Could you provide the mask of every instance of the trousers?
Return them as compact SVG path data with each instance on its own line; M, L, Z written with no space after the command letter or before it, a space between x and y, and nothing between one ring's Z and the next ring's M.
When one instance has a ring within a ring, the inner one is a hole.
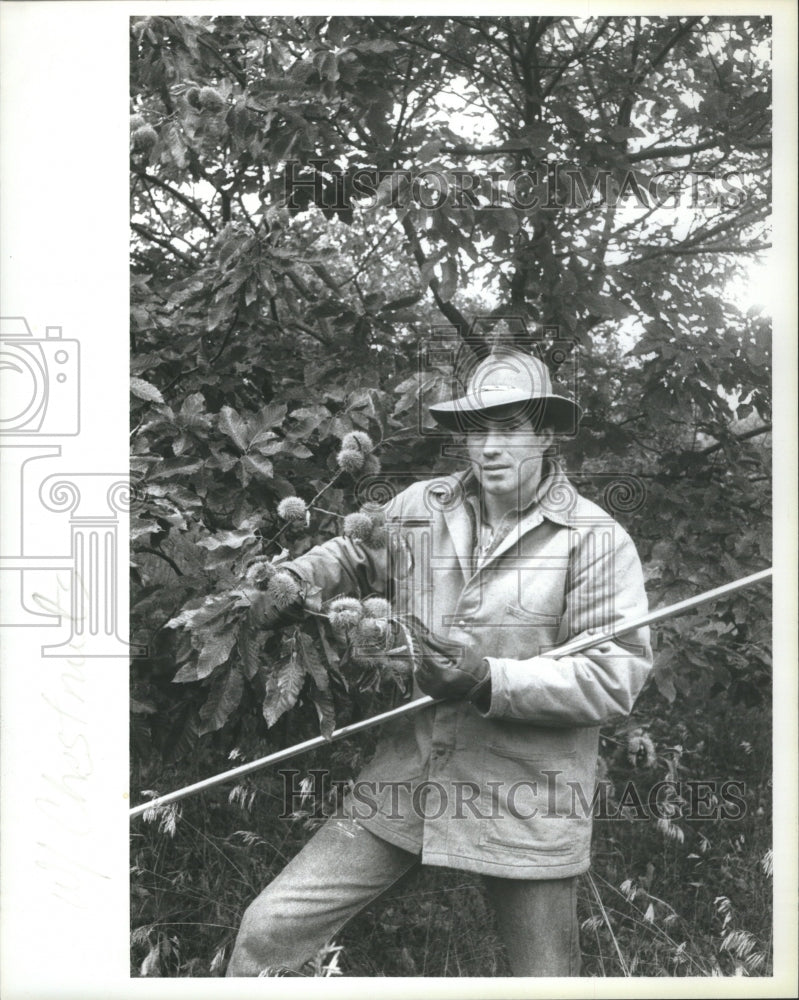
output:
M350 919L386 892L420 862L420 857L377 837L352 818L331 818L246 909L225 975L235 977L258 976L263 969L299 971ZM579 928L576 910L576 877L546 880L519 880L483 876L497 919L498 928L514 976L578 976L580 972Z

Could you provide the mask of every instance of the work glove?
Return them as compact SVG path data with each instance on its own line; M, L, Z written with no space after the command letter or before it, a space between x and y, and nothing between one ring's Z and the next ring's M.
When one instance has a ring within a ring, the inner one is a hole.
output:
M426 694L439 699L467 698L477 703L479 707L486 708L490 697L490 671L487 661L468 645L436 635L425 628L423 633L415 629L421 648L421 662L417 667L415 676L420 689Z

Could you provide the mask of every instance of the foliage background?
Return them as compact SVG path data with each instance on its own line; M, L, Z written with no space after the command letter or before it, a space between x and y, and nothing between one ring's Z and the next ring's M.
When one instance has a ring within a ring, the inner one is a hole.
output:
M132 634L150 653L132 664L132 789L163 792L318 733L319 727L369 714L397 692L346 690L336 679L336 643L306 624L299 641L260 627L241 590L252 560L303 551L340 530L340 516L357 508L366 484L337 473L336 454L347 431L365 430L376 440L385 478L396 484L459 465L418 422L426 403L450 393L449 373L419 351L434 334L479 355L499 332L541 352L562 384L575 386L587 414L580 436L560 443L562 458L580 490L613 510L639 545L652 606L666 604L767 566L770 561L770 323L747 283L750 265L767 250L770 201L770 21L766 18L269 18L152 16L131 20L131 464L142 498L133 521ZM593 871L580 896L586 975L767 974L771 964L770 606L766 588L753 588L657 628L655 675L626 724L603 731L602 759L616 791L632 776L643 791L660 778L743 780L748 813L740 821L682 819L679 800L671 820L597 822ZM133 971L135 975L221 975L242 909L320 822L309 800L292 821L277 820L278 777L266 772L235 787L213 791L132 829ZM505 971L479 884L458 873L435 872L405 883L385 908L360 917L345 934L343 952L319 956L315 974L502 975ZM369 739L330 747L299 763L351 778L371 748ZM375 198L357 198L355 171L429 171L426 188L377 184ZM307 525L287 527L275 514L279 499L295 494L310 502L324 488ZM679 198L659 208L650 193L661 170L686 180ZM431 174L474 186L474 199L436 201ZM538 175L518 196L539 204L525 210L503 196L499 175ZM608 495L607 474L634 476L646 493ZM589 196L598 171L616 199ZM287 200L286 169L305 183ZM546 168L557 160L573 173L556 179ZM163 627L182 612L186 628Z

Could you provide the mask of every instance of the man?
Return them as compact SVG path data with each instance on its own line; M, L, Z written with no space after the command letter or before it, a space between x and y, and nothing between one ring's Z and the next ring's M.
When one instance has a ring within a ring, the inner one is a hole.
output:
M385 552L372 551L352 539L336 537L287 565L301 581L321 587L323 595L391 593L395 614L419 620L429 631L414 678L414 694L428 693L441 701L385 728L374 758L355 784L374 790L374 801L351 797L344 818L331 818L245 912L227 975L256 975L266 966L297 970L353 916L420 862L477 872L485 878L514 976L579 976L580 962L575 880L590 864L591 802L594 790L599 726L630 711L652 665L647 629L612 638L612 626L647 612L640 562L628 534L597 506L578 495L559 468L545 456L557 433L575 428L580 412L575 402L554 393L544 364L513 348L478 363L464 396L429 408L440 426L465 435L470 469L455 476L414 484L391 500L386 512L389 541ZM553 658L542 654L590 633L597 643L584 653Z

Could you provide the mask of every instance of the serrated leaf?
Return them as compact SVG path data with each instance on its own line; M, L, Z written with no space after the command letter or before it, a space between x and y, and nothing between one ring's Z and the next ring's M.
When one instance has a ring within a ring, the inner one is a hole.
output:
M231 630L223 633L210 636L204 645L198 660L198 672L200 679L210 675L216 668L228 659L235 643L236 638L235 631Z
M265 479L273 479L274 467L272 462L268 459L262 456L249 454L242 457L241 464L251 473L253 473Z
M335 729L335 709L330 688L330 683L328 671L311 637L298 630L297 637L297 644L306 670L312 679L311 697L317 710L320 726L320 732L328 740Z
M264 445L271 444L276 441L280 442L282 439L270 426L258 426L258 422L256 418L253 435L250 441L250 449L255 448L261 450Z
M198 667L196 662L189 662L180 668L173 678L173 683L186 683L193 682L199 679Z
M321 691L329 688L329 679L327 669L312 639L303 632L298 630L296 637L298 652L302 659L305 669L311 676L314 682Z
M237 638L237 651L241 659L241 664L244 675L250 681L257 675L260 664L261 648L257 638L244 622L240 627Z
M335 729L336 720L335 713L335 706L330 689L321 690L314 685L311 690L311 698L316 708L320 727L320 734L326 739L330 739Z
M238 458L229 452L223 451L210 445L211 458L207 459L205 464L205 468L210 469L217 469L222 472L227 472L236 465Z
M178 412L181 418L185 421L189 423L195 418L208 416L205 413L205 401L202 393L196 392L186 397Z
M304 445L298 442L291 442L283 441L281 449L282 453L296 458L305 459L313 457L313 452Z
M196 458L180 457L181 458L167 459L159 462L151 476L153 480L169 478L176 476L187 476L202 469L203 465L202 461Z
M129 535L130 540L133 541L145 535L148 535L161 530L161 526L154 520L147 520L140 518L136 518L131 524ZM185 527L185 520L182 526Z
M172 443L172 448L174 455L179 457L188 447L190 443L190 439L188 435L182 432Z
M282 664L269 676L266 686L266 692L262 708L263 714L268 726L273 726L283 714L295 704L302 686L305 676L305 666L298 652L296 642L291 642L292 651L288 659Z
M233 549L239 549L248 541L255 540L255 536L252 529L243 529L231 531L221 531L196 542L197 546L213 551L221 547Z
M334 82L339 79L338 64L335 53L328 50L321 54L321 59L316 59L320 76Z
M199 711L199 716L203 723L199 729L200 735L216 731L222 727L240 703L244 688L242 672L234 665L224 674L214 680L208 698Z
M210 596L206 598L203 604L195 608L185 608L176 616L166 623L166 628L188 627L192 629L206 627L213 621L222 618L227 612L232 604L230 596L226 594Z
M674 702L677 693L672 674L670 670L662 670L660 671L656 669L653 676L659 692L670 703Z
M347 412L362 410L370 416L377 418L377 413L374 400L375 391L368 388L363 388L354 391L348 396L346 408Z
M306 437L324 421L331 416L330 411L322 405L314 405L316 406L299 408L290 414L289 418L293 423L289 431L293 437Z
M211 675L216 668L227 660L235 643L236 636L232 629L226 632L217 633L207 638L196 663L190 663L183 666L173 678L174 683L184 683L203 679Z
M140 378L130 378L130 390L136 397L145 401L157 403L163 405L165 401L159 389L147 381Z
M247 423L231 406L223 406L220 412L218 422L219 430L227 436L231 438L240 451L246 452L250 438Z

